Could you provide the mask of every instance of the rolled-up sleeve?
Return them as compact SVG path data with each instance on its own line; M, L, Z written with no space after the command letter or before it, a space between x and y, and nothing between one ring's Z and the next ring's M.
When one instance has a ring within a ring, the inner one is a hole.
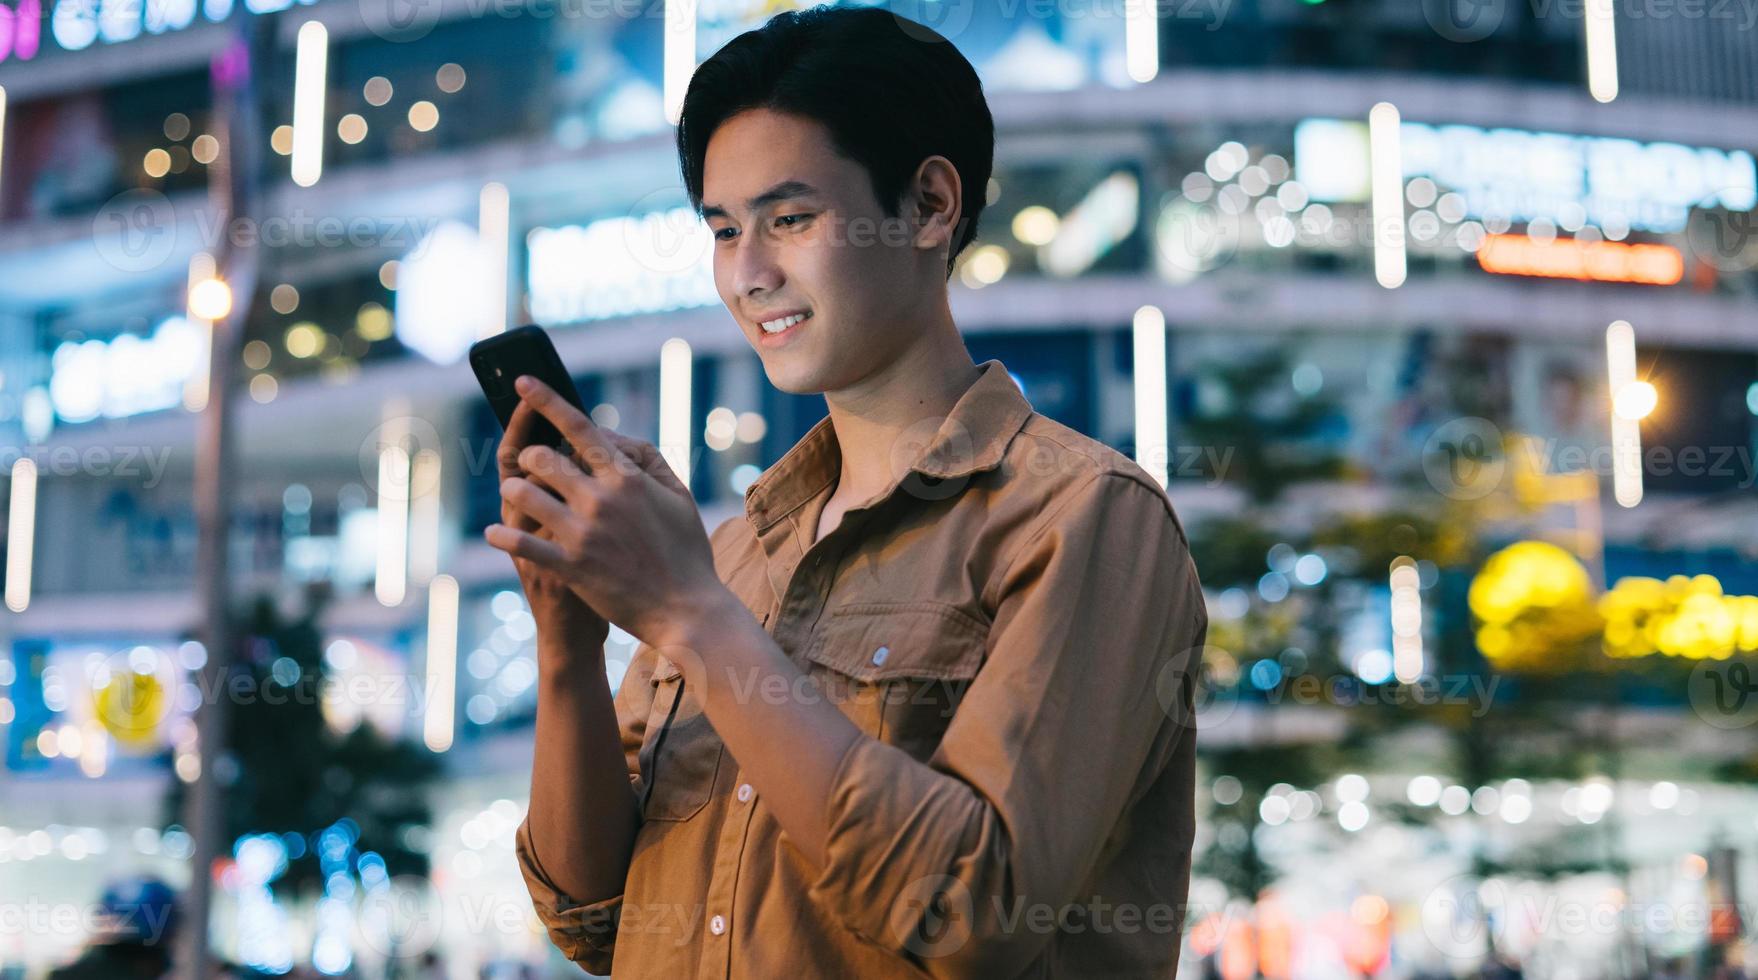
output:
M1200 663L1208 620L1186 537L1163 492L1149 480L1127 472L1104 471L1054 504L1004 563L990 588L995 611L984 662L934 754L926 763L874 738L856 739L839 764L830 794L826 862L810 888L810 898L833 909L851 930L942 978L1016 976L1041 954L1055 929L1030 912L1090 900L1093 880L1124 832L1125 814L1195 735L1188 679Z
M538 918L552 941L565 956L593 974L609 975L623 899L622 894L584 905L558 889L543 868L529 835L529 817L517 827L514 851ZM651 678L657 663L656 650L643 642L637 648L614 699L630 783L639 799L643 789L639 758L652 698Z

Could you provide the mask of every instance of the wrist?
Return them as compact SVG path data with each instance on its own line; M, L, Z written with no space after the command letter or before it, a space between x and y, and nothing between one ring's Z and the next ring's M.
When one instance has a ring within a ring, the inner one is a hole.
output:
M679 612L666 618L666 627L663 633L655 638L658 647L679 646L698 652L709 649L717 643L724 642L730 631L751 618L750 612L736 596L723 585L707 595L681 604Z

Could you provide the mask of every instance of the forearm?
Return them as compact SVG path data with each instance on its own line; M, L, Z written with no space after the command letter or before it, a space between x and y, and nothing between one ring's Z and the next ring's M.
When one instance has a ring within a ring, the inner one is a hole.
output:
M675 642L695 652L704 666L704 709L714 728L790 839L815 868L824 866L830 792L835 771L849 745L864 735L837 707L822 697L797 698L792 694L806 689L806 678L737 598L729 594L701 607L702 613L684 628Z
M580 903L596 902L622 893L639 819L623 749L614 703L604 669L602 645L593 651L558 649L566 640L545 636L539 629L539 678L532 780L528 824L533 850L553 885Z

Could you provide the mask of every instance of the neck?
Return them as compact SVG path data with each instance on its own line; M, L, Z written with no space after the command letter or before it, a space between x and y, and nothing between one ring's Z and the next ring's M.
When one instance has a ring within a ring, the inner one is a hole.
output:
M980 375L952 321L949 309L942 306L932 327L921 334L921 340L892 361L850 387L826 393L828 412L841 452L841 468L835 497L852 503L866 500L887 488L929 443L954 405Z

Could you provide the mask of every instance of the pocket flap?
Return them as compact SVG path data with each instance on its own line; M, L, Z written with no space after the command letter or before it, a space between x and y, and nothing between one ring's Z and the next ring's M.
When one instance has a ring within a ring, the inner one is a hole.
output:
M986 627L953 605L930 601L849 603L831 608L819 641L808 646L807 659L864 682L905 677L968 681L979 672L985 653Z

